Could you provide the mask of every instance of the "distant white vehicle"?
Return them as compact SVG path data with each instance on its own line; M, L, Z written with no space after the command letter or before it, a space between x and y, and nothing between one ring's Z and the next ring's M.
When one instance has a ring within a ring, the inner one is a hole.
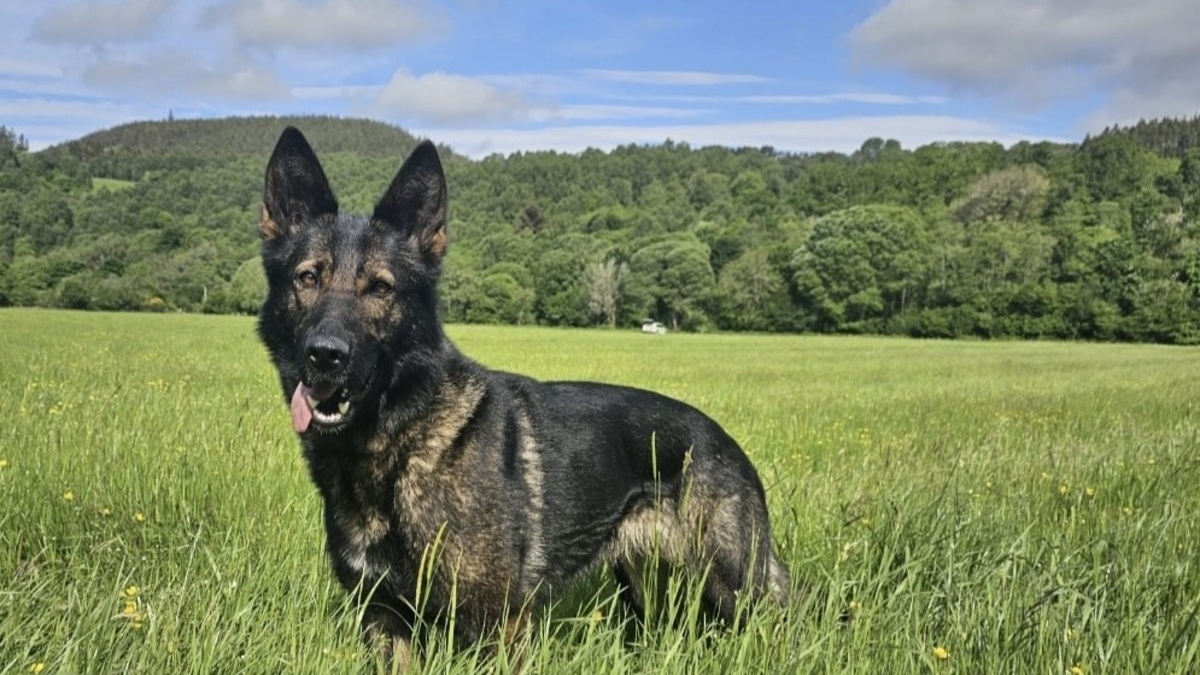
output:
M641 329L643 333L663 335L667 333L667 328L661 323L651 319L645 319L642 323Z

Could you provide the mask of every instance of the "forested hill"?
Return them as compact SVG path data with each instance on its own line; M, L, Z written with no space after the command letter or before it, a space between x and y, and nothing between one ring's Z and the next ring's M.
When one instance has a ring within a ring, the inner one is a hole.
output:
M676 329L885 333L938 337L1003 337L1200 343L1200 149L1194 120L1164 120L1106 132L1078 143L938 143L911 149L881 137L867 139L856 152L790 156L767 148L694 148L674 142L568 154L541 152L446 162L451 194L451 248L443 272L441 300L448 321L633 327L643 318L655 318ZM280 129L294 123L312 140L345 210L369 210L416 141L396 127L359 120L267 117L205 121L175 120L126 125L37 153L26 152L19 130L0 129L0 304L147 311L254 312L264 292L256 229L265 163Z
M1200 148L1200 115L1187 119L1167 119L1143 120L1126 127L1113 127L1105 130L1101 135L1126 135L1148 149L1164 156L1183 158L1189 150Z
M143 154L168 154L177 153L202 155L252 154L262 156L270 153L283 127L290 125L301 128L312 143L322 152L345 152L374 157L403 157L414 148L419 139L401 128L378 121L326 116L261 116L212 119L175 119L133 122L89 134L83 137L46 150L46 154L67 153L81 160L91 160L105 153L123 150Z

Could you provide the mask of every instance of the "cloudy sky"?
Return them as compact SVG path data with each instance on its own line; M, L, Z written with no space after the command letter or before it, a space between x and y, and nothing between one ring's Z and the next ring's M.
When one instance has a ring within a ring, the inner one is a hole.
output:
M698 145L769 145L789 151L853 150L870 136L892 137L911 147L937 140L1075 140L1108 124L1162 116L1190 116L1200 112L1200 34L1195 31L1193 0L769 0L758 2L584 0L0 0L0 123L26 136L35 149L132 120L253 114L315 113L370 117L400 125L472 156L551 148L566 151L672 139Z

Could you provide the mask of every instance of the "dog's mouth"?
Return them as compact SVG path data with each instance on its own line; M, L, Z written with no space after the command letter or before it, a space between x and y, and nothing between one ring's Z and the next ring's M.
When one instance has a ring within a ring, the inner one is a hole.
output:
M353 412L350 394L346 388L332 384L309 386L301 382L294 391L291 401L291 411L294 430L298 433L305 433L314 422L320 428L335 429L349 420Z

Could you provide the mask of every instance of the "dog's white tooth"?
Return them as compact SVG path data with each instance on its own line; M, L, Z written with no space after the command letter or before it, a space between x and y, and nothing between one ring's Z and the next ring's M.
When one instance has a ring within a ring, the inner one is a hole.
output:
M344 416L348 412L349 408L349 401L342 401L338 406L339 413Z
M306 395L306 399L311 409L316 409L320 402L316 399L310 395Z

